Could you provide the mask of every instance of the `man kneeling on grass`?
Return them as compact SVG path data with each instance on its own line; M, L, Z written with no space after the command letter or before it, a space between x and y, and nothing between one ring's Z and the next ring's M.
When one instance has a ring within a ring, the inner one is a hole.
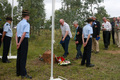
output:
M91 26L93 22L93 20L89 18L85 21L89 23L87 25L83 27L83 32L82 36L84 49L83 57L81 63L82 67L85 63L85 59L86 61L86 67L94 67L94 65L90 63L91 54L92 42L92 38L93 30Z

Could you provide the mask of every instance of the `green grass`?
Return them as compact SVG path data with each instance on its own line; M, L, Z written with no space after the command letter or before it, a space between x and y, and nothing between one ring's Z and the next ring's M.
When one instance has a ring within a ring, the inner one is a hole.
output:
M75 58L77 50L76 52L76 48L75 43L72 37L71 41L70 39L69 50L70 55L66 58L69 59L72 63L72 64L68 66L58 66L58 64L54 64L54 77L56 77L61 76L66 78L69 80L120 80L120 53L115 53L117 54L107 52L110 51L119 51L119 48L112 44L112 40L111 39L111 44L108 51L103 50L104 46L103 43L102 34L101 32L100 46L100 52L101 53L97 54L92 53L91 62L91 63L95 64L95 67L91 68L88 68L84 66L80 66L81 60L81 59L74 61L73 62L73 58ZM45 30L41 32L41 36L31 35L31 37L29 40L29 48L27 60L27 66L26 66L28 74L32 76L34 78L31 80L49 80L50 76L51 65L43 62L41 61L39 61L39 55L42 55L45 51L50 49L51 47L51 33L49 30ZM21 80L21 77L16 77L16 60L11 60L12 63L7 64L3 63L2 62L0 58L0 80ZM56 30L58 31L55 31L55 38L54 51L55 55L60 56L62 56L64 52L61 45L60 46L59 42L61 38L61 34L60 30ZM16 55L17 52L16 47L15 41L15 37L13 37L12 40L12 55ZM0 48L0 55L2 55L2 48ZM82 48L82 53L83 51L83 46ZM74 32L73 35L74 37Z

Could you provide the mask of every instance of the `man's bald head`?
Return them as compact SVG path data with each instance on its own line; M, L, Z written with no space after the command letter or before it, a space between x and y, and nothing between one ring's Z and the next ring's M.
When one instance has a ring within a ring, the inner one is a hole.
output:
M64 20L63 19L59 19L61 20L59 21L62 26L64 24Z
M118 22L120 19L118 16L117 18Z
M105 17L103 17L103 21L106 22L107 20L107 18Z

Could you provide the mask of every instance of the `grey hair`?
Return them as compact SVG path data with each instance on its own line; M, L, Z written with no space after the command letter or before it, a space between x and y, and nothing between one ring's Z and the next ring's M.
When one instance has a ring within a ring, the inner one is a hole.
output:
M108 19L105 17L103 17L103 19Z
M74 24L78 24L78 22L76 20L72 23Z

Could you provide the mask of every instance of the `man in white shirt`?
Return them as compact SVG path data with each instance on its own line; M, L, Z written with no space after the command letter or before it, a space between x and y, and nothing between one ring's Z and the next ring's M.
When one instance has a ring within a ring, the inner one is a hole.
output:
M68 24L62 19L59 20L61 21L59 21L61 25L60 26L62 33L62 38L61 42L60 42L65 52L63 56L65 59L69 53L68 51L68 47L70 39L71 37L72 39L72 36L70 28Z
M109 39L110 33L110 32L112 29L110 22L108 22L106 17L103 17L103 21L104 21L102 24L101 30L103 31L103 36L104 44L105 48L103 49L107 50L110 43L110 37Z

